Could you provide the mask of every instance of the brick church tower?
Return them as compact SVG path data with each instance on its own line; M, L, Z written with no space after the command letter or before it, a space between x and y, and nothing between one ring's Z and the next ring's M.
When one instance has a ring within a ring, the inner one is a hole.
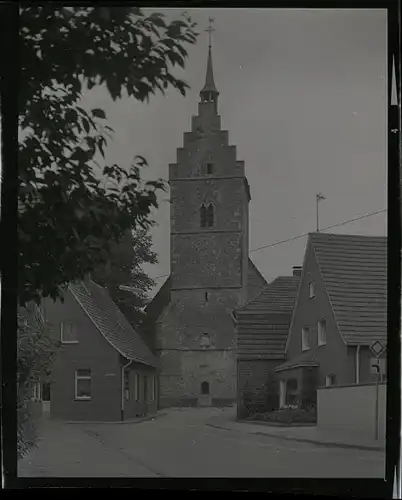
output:
M154 300L156 303L165 300L166 304L160 307L156 324L156 353L160 360L159 399L161 407L183 405L220 405L234 402L236 398L237 365L236 352L236 333L232 311L247 301L248 278L250 274L255 287L260 288L266 283L248 258L248 224L250 195L243 162L236 159L236 147L228 144L228 132L221 129L221 119L218 113L218 92L214 80L211 48L209 44L205 85L200 92L198 115L192 117L191 132L184 133L184 146L177 149L177 162L169 165L169 180L171 196L171 275Z

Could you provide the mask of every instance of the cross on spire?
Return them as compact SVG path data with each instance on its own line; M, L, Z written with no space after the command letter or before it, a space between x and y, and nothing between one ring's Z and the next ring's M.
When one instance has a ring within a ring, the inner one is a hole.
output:
M208 28L204 30L204 31L208 32L209 36L209 48L211 48L212 36L212 32L216 31L215 30L212 26L214 22L214 18L210 16L208 20L209 22Z

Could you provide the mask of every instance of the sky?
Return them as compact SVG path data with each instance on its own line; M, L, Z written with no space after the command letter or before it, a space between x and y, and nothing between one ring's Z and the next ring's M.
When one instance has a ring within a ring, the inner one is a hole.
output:
M215 82L220 93L219 106L223 130L229 130L229 143L237 146L238 160L244 160L251 191L249 240L250 256L268 282L278 276L291 274L293 266L302 265L307 237L255 251L254 249L316 230L316 194L320 192L327 198L319 204L320 227L322 228L386 208L387 74L386 45L386 10L226 9L187 9L200 33L196 45L187 47L189 54L184 71L174 72L189 83L191 88L184 97L174 90L151 97L149 104L126 97L114 103L103 86L87 92L83 99L84 106L104 108L115 134L106 151L106 162L128 166L136 154L143 155L150 165L144 172L145 179L163 178L168 180L168 164L176 161L176 148L183 146L183 133L190 130L191 116L196 114L200 90L204 84L209 35L204 32L211 14L215 19L212 47ZM163 283L170 270L170 227L168 193L160 195L160 206L154 215L157 225L152 231L154 249L160 262L145 269L157 281L156 291ZM386 235L387 215L383 212L327 231L347 234ZM171 18L178 18L183 9L156 9Z

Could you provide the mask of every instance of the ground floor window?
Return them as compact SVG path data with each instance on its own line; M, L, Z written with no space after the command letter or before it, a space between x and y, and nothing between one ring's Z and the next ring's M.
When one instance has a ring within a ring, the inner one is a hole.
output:
M75 399L80 400L91 400L91 369L78 369L75 373Z
M327 375L326 376L326 385L327 387L336 385L336 378L335 374L329 374Z

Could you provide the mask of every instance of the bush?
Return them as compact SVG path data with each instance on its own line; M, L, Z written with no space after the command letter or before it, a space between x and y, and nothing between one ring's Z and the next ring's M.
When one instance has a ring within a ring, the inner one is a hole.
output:
M264 413L255 413L247 418L250 420L258 420L266 422L271 422L287 424L298 423L316 423L316 413L315 409L296 409L287 407L282 409L270 412Z

